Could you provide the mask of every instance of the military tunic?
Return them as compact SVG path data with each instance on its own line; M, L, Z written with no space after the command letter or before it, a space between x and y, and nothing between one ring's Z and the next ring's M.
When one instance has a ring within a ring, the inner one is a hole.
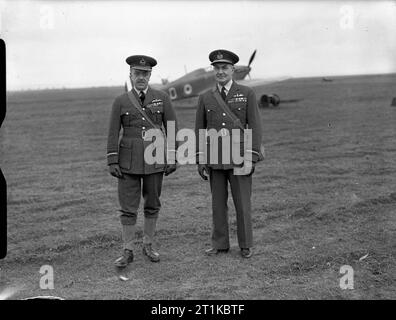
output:
M118 164L124 176L124 179L118 179L118 196L121 208L121 224L136 224L137 213L139 206L141 194L144 199L144 216L150 218L157 218L161 206L160 199L163 175L165 168L165 164L161 163L147 164L144 158L144 151L146 146L152 143L152 141L144 141L144 137L147 130L152 129L152 127L142 114L133 106L126 92L115 99L112 108L109 127L107 149L107 165ZM168 95L161 91L149 87L144 101L141 107L149 118L159 127L164 126L167 133L167 121L175 121L177 131L176 116ZM138 101L141 100L133 88L132 91ZM167 150L168 155L176 150ZM122 136L119 135L122 128Z
M154 164L147 164L144 160L144 149L152 141L144 141L143 138L146 131L152 128L150 124L132 104L127 94L127 92L116 98L113 104L110 121L107 148L107 156L108 164L119 164L122 172L132 174L149 174L164 171L165 165L156 163ZM162 91L153 89L149 86L142 108L154 123L159 127L163 125L167 130L167 121L176 121L176 116L168 95ZM123 127L123 134L119 143L120 128ZM135 90L131 90L139 102L140 100ZM167 151L172 152L172 150Z
M210 163L210 152L206 153L201 149L205 146L197 144L197 150L198 160L205 158L208 164L210 184L212 196L213 225L212 236L212 244L214 249L229 249L228 210L227 204L228 194L228 182L230 183L232 195L236 209L237 219L237 231L239 246L243 248L249 248L253 246L251 218L251 202L252 176L240 175L235 175L233 169L239 165L232 161L232 156L230 163L224 163L222 155L222 139L220 137L217 150L219 163ZM231 110L241 122L243 126L252 129L252 144L250 149L242 143L240 145L241 155L245 156L250 152L252 161L256 163L258 159L262 136L261 120L255 95L251 88L233 82L225 101ZM196 123L195 128L197 137L199 129L214 129L218 131L226 129L232 138L232 129L239 129L219 105L213 94L218 88L214 88L200 95L196 115ZM229 152L231 153L235 143L231 143ZM208 150L210 149L210 141L207 141ZM244 136L240 131L241 140Z

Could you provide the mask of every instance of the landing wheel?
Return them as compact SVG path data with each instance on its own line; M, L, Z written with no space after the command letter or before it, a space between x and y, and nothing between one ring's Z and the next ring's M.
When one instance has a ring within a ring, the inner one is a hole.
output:
M262 95L260 99L260 103L261 107L265 108L273 106L273 107L277 107L280 103L280 99L278 95L274 94L272 95Z

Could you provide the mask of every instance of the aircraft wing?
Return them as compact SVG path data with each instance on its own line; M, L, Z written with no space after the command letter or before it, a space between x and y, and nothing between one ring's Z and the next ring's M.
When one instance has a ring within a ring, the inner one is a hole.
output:
M276 77L278 78L259 79L255 79L247 80L249 79L241 80L237 80L238 83L249 87L254 88L278 82L288 80L286 79L290 79L290 77Z
M236 80L237 83L253 88L253 89L258 88L264 85L268 85L274 83L286 80L291 79L291 77L278 77L276 78L259 79L255 79L247 80L248 79L242 80ZM196 95L198 95L206 91L207 89L208 88L204 88L201 92L197 92Z
M150 87L154 88L152 89L160 90L164 90L164 86L161 84L155 83L151 84L150 82Z

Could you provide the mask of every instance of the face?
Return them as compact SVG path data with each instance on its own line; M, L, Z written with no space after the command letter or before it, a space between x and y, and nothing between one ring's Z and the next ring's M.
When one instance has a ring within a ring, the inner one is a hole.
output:
M223 86L224 85L228 83L232 78L235 69L233 65L226 63L217 63L213 66L215 73L215 78L218 83Z
M149 80L151 76L151 71L142 70L131 68L130 71L130 79L133 86L134 87L138 90L144 90L147 88Z

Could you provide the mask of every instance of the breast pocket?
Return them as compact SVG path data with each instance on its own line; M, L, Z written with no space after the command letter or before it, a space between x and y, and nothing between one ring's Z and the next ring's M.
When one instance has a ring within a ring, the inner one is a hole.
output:
M157 105L159 106L154 106L150 107L150 111L153 116L153 118L157 125L158 124L162 124L163 116L164 112L164 108L163 105Z
M132 143L133 141L129 139L122 139L119 146L119 166L124 169L129 170L131 169L132 157Z
M231 106L230 106L233 113L240 119L243 124L246 123L247 104L247 102L238 102L231 104Z
M121 115L121 122L123 127L127 127L131 126L132 118L132 116L130 112L128 111L122 114Z
M219 122L219 118L218 120L219 115L218 112L215 107L208 107L206 110L206 115L208 127L215 127L217 122Z

